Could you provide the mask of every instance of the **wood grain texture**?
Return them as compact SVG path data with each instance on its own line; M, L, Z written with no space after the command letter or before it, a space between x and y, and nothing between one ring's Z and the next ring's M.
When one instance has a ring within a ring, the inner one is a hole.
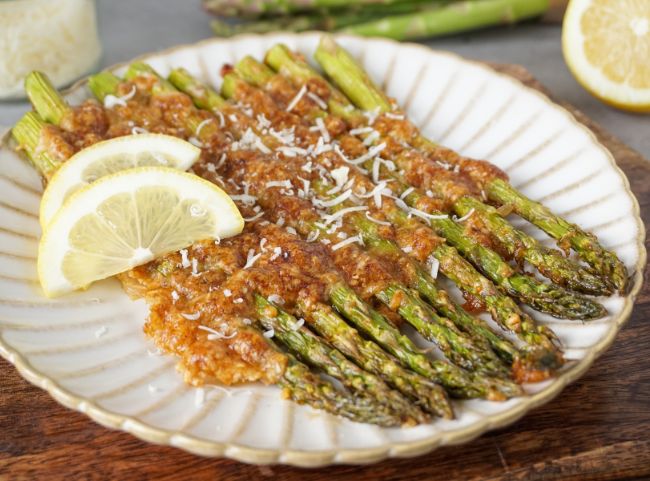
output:
M646 282L630 319L611 347L580 380L570 386L556 399L529 414L509 428L493 432L465 445L446 447L413 459L393 459L369 466L338 466L315 470L306 470L281 466L255 467L224 459L204 459L173 448L150 445L128 434L109 430L94 423L83 415L61 407L44 392L28 384L8 362L0 360L3 375L0 384L0 480L43 479L99 480L104 479L136 480L145 479L226 479L235 481L252 479L313 480L348 479L417 480L603 480L650 479L650 321L650 285ZM650 163L568 105L564 105L597 134L601 142L609 148L628 177L641 206L641 212L647 229L650 224ZM492 66L538 89L543 89L521 66Z

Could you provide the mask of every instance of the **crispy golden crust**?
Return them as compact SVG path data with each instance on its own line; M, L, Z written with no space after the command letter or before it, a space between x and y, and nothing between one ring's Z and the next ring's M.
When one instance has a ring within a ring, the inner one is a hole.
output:
M138 90L125 106L119 105L107 110L94 101L86 102L66 118L61 129L54 129L44 138L63 159L81 148L102 139L131 134L134 127L185 138L191 137L189 124L211 119L209 134L202 136L203 153L193 169L199 175L220 185L231 194L251 193L266 211L260 222L248 223L244 234L220 242L199 242L182 254L174 253L121 275L120 279L130 296L145 298L152 308L144 329L160 349L179 357L179 367L188 383L195 385L215 382L233 384L255 381L275 384L283 373L287 360L251 323L256 317L252 295L278 296L289 311L300 306L328 302L328 288L338 282L346 282L364 299L374 305L373 295L393 282L408 284L414 275L413 266L401 256L373 256L354 243L339 251L319 242L308 242L269 221L281 223L282 218L290 218L303 236L315 222L322 221L321 213L309 199L294 195L305 181L314 182L321 180L319 169L304 171L304 158L279 155L273 159L254 150L232 150L233 135L217 127L220 122L208 113L196 111L186 95L171 93L149 97ZM264 114L276 130L293 129L297 145L307 148L317 143L320 133L309 127L300 117L310 115L310 102L299 102L294 111L288 113L276 103L287 105L296 94L295 89L279 80L270 95L244 86L238 97ZM419 168L405 174L407 178L437 176L449 180L450 191L421 199L420 209L444 209L454 197L479 190L472 175L460 176L423 158L414 163ZM385 238L395 240L401 248L410 248L419 260L425 261L430 252L443 240L414 220L401 229L381 225L378 229ZM325 124L330 135L338 137L342 149L350 156L362 155L366 148L358 138L343 134L349 126L341 119L329 115ZM241 134L258 121L243 114L240 108L226 107L224 111L230 130ZM328 171L347 165L337 153L329 152L313 157L313 164ZM119 95L126 96L135 87L149 87L151 79L143 77L121 85ZM362 194L375 187L365 176L351 173L355 180L354 191ZM376 123L386 129L406 128L406 123L380 117ZM326 100L327 90L316 81L308 84L309 91ZM383 305L376 305L378 309L398 325L401 318ZM288 180L292 188L267 188L267 183ZM241 205L242 214L250 218L258 213L252 206ZM371 205L369 213L375 219L384 220L383 212ZM400 153L404 149L397 141L389 141L388 149ZM354 234L344 223L337 231L345 238Z

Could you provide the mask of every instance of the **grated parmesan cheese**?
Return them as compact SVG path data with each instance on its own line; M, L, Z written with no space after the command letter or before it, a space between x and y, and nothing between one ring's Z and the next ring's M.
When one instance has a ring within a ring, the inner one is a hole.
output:
M413 192L416 189L413 187L409 187L398 197L403 200L407 198L409 194Z
M283 298L277 294L273 294L269 296L268 297L269 302L280 305L284 305L285 302Z
M375 131L371 133L364 139L363 144L367 146L369 146L373 144L380 136L379 132Z
M368 209L366 206L353 206L355 207L350 207L342 209L338 211L333 214L324 216L325 225L328 225L340 219L345 215L352 212L360 211L364 211Z
M303 318L299 318L296 322L292 324L291 329L291 330L296 331L298 330L304 325L305 321Z
M305 94L307 92L307 88L304 84L296 95L291 101L288 105L286 109L287 112L291 112L302 98Z
M347 182L350 169L346 165L338 168L334 169L330 172L331 177L335 180L337 186L343 186Z
M196 137L200 136L200 133L204 127L208 124L214 120L212 118L208 118L199 123L199 124L197 127L195 134Z
M311 92L307 92L306 95L318 105L321 109L326 110L327 110L327 104L319 97L315 94Z
M135 127L132 127L131 132L134 136L135 135L145 134L149 132L148 130L142 127L137 126L133 126ZM160 161L160 160L153 152L152 155L156 160ZM164 165L167 163L165 158L164 160L161 155L161 159L165 161L164 162L160 162Z
M318 199L314 199L315 204L321 207L332 207L342 203L349 199L352 194L352 190L347 190L334 198L326 201L323 201Z
M326 127L322 118L318 117L317 117L315 121L317 127L323 138L325 143L329 143L331 139L330 135Z
M471 217L474 213L475 209L473 207L468 213L463 216L459 218L454 218L454 219L457 223L461 223L465 221Z
M448 218L448 214L430 214L428 213L415 208L409 208L408 210L409 214L412 214L418 217L422 218L426 220L431 220L444 219Z
M104 97L103 104L106 109L111 109L117 106L126 106L127 104L126 102L135 96L136 90L135 84L129 93L123 96L117 96L109 94Z
M181 264L183 268L187 268L191 266L191 264L188 257L188 250L186 249L181 249L179 252L181 256Z
M374 129L371 127L362 127L358 128L352 129L349 132L350 135L359 135L374 132Z
M244 218L242 219L246 222L252 222L258 219L264 215L264 211L260 211L260 212L253 216L248 218Z
M438 259L433 256L428 257L428 261L430 268L430 274L433 279L436 279L438 274L440 264L438 260Z
M369 211L365 211L367 212L365 214L368 219L375 223L380 224L378 225L390 226L391 224L390 222L382 221L371 216Z
M281 247L275 247L273 250L273 254L270 259L270 261L272 261L279 257L282 253L282 251Z
M356 243L363 245L363 241L360 235L355 235L357 236L350 237L336 244L335 244L331 247L332 251L336 251L337 250L345 247L351 244Z
M207 337L209 341L210 340L225 339L231 339L237 335L237 331L235 331L229 335L226 335L209 327L203 325L199 325L198 328L209 333Z
M195 277L196 277L199 275L198 268L198 262L196 258L192 258L191 262L192 270L191 275Z
M262 254L261 253L255 254L255 252L253 249L249 249L246 263L243 269L246 269L253 266L256 261L260 258Z
M363 163L375 157L385 149L386 145L385 143L382 143L369 149L366 153L359 157L355 159L351 160L347 160L347 162L353 165L358 165Z

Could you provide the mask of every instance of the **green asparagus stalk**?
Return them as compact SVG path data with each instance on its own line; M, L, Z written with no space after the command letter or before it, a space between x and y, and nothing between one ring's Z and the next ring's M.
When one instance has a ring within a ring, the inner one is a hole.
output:
M462 330L472 335L476 343L486 343L503 357L510 366L518 355L516 347L510 342L491 330L485 322L470 315L453 301L445 291L437 288L436 283L429 272L423 268L421 264L406 256L400 248L391 241L382 237L377 224L369 220L366 216L353 212L347 216L347 220L354 225L362 237L366 246L380 257L386 257L396 259L405 259L410 268L416 274L410 287L416 290L437 310L452 321ZM315 182L314 189L322 198L327 198L327 187ZM352 205L349 203L341 204L341 208Z
M346 323L328 305L308 306L302 304L301 309L308 320L309 326L355 363L367 371L381 376L385 381L404 394L427 411L447 419L452 418L453 413L445 392L438 384L433 383L420 375L405 369L375 343L365 339L353 328Z
M286 16L281 17L260 19L252 22L234 23L217 19L211 21L210 25L213 31L217 36L228 37L244 33L266 33L278 31L284 31L301 32L311 30L317 30L332 31L380 18L382 15L350 12L327 13L308 15Z
M498 25L511 24L541 15L548 10L549 0L465 0L461 1L413 2L393 3L360 9L355 5L348 4L344 8L328 9L315 12L308 10L296 15L268 16L267 12L255 12L221 8L216 7L213 11L223 16L235 16L256 18L255 21L235 24L220 20L211 21L212 30L219 36L228 36L243 33L264 33L281 30L298 32L309 30L335 31L366 36L381 36L403 41L421 38L446 35Z
M495 252L482 245L466 234L464 229L457 222L440 212L429 209L426 213L431 215L429 222L433 229L442 236L481 271L509 294L538 310L560 318L573 319L596 319L606 315L606 311L602 305L585 297L569 292L558 286L541 282L531 276L519 273L515 270ZM411 186L404 182L399 174L392 172L388 176L396 180L391 186L399 195L403 195ZM407 204L414 208L421 205L421 200L426 196L418 190L413 190L403 199Z
M42 129L46 127L47 123L37 114L33 112L27 112L16 124L12 130L12 136L17 143L25 153L35 168L42 174L44 178L49 179L60 165L60 161L54 156L50 155L46 150L39 148Z
M309 370L307 366L290 356L289 362L281 379L278 384L283 390L284 396L300 404L306 404L318 409L324 410L333 414L343 416L357 422L374 424L387 427L400 425L400 419L385 409L377 409L376 400L367 396L353 396L338 390L329 382Z
M203 6L207 11L221 16L232 17L250 17L254 18L272 15L279 16L299 12L315 12L322 13L323 11L350 7L351 3L344 0L203 0ZM360 10L367 9L372 10L379 7L382 11L392 6L399 8L400 3L412 7L416 2L411 0L358 0L352 5Z
M107 71L103 71L89 77L87 83L89 89L102 103L107 95L114 95L117 93L119 85L122 83L121 79L112 73Z
M399 399L394 391L389 391L387 399L382 392L382 403L378 403L376 398L371 397L368 391L352 396L337 390L333 385L310 372L305 365L291 358L279 384L285 391L285 395L298 402L308 404L314 407L347 417L355 421L372 423L384 426L394 426L413 420L423 421L426 417L417 408L408 405L408 401ZM19 121L20 126L15 137L21 148L24 149L40 173L44 175L51 167L47 151L40 151L37 147L39 143L33 139L39 139L47 125L37 114L30 112ZM64 114L70 109L57 92L42 74L33 75L42 78L30 83L27 91L30 99L34 99L34 106L39 113L47 114L51 105L57 105L57 110ZM386 399L397 402L406 410L397 413L386 405ZM108 82L91 83L96 89L100 85L106 94L115 92L108 89ZM104 76L105 80L110 77Z
M448 2L444 0L408 0L397 3L367 5L349 4L343 9L323 10L316 12L304 12L293 15L254 17L254 21L240 22L235 23L218 18L211 22L212 31L217 35L227 37L243 33L265 33L277 31L289 31L298 32L310 30L336 31L346 27L369 22L391 16L413 13L431 8L432 3L443 5ZM225 16L217 12L213 12L218 15Z
M623 294L629 281L627 269L614 252L605 249L598 241L595 235L583 230L578 226L554 214L545 206L528 198L502 179L494 179L486 185L486 193L491 200L501 205L511 206L514 212L538 227L558 241L559 245L565 249L569 246L577 253L580 258L591 266L604 278L609 280Z
M425 338L435 343L448 359L460 366L473 371L485 373L491 375L505 375L503 367L495 358L490 348L478 348L475 342L469 337L458 331L447 319L441 318L411 290L403 290L403 286L396 284L390 284L376 294L377 298L386 305L390 307L395 303L395 298L401 298L396 311Z
M393 15L352 25L338 30L340 32L365 36L380 36L402 41L452 34L492 26L515 23L527 19L542 15L548 8L550 0L467 0L455 2L442 6L434 6L417 12L398 15Z
M391 342L385 345L387 333L385 329L389 324L385 319L380 324L376 321L384 318L378 314L366 308L362 310L350 311L346 308L349 302L364 304L350 288L345 288L345 295L349 301L342 303L336 301L344 298L341 294L343 287L338 285L337 290L342 297L337 298L333 293L330 299L339 310L353 323L404 363L421 374L428 376L442 384L457 396L465 397L488 396L499 399L502 395L498 390L506 391L510 396L519 390L504 382L504 386L491 387L485 386L478 388L470 386L474 381L463 379L462 371L455 372L444 363L437 363L436 369L427 368L428 361L423 357L417 355L413 358L414 346L411 346L411 351L403 351L404 343L410 346L410 341L402 336L398 338L403 342ZM189 92L206 94L207 86L200 84L185 71L179 69L174 71L170 77L175 85ZM194 99L197 105L205 105L206 96ZM310 231L317 227L309 225L305 228ZM304 225L296 224L297 229L305 229ZM373 312L371 317L365 312ZM436 370L440 370L440 375L436 374Z
M31 103L39 106L38 112L44 121L55 125L59 125L70 108L59 94L55 97L47 95L47 92L55 90L48 77L40 72L31 72L25 79L25 89Z
M188 71L182 68L176 68L171 71L168 78L169 82L177 89L185 93L190 96L197 107L201 109L215 112L221 110L227 102L215 91L204 84L195 80Z
M560 245L568 243L584 261L591 265L604 279L610 282L620 291L624 291L627 281L627 271L624 265L613 252L607 250L601 246L593 235L584 231L577 226L551 213L548 208L524 196L504 180L496 178L487 182L485 186L488 197L495 202L513 207L513 211L543 230L549 235L559 241ZM364 71L348 53L328 37L324 37L315 55L317 60L335 82L349 97L355 105L365 110L372 110L378 108L382 111L393 110L385 96L372 82ZM430 150L433 144L420 136L416 143L416 147Z
M340 312L352 323L410 368L444 386L451 395L458 398L471 398L482 397L495 400L501 400L506 396L516 396L516 389L509 385L507 391L513 390L508 394L503 392L503 386L490 386L492 380L475 373L469 373L449 363L441 361L432 361L420 352L408 337L403 335L383 316L368 306L348 287L341 282L330 287L329 297L335 308Z
M555 283L575 291L593 295L608 295L612 293L611 287L600 277L576 264L556 250L547 248L531 236L515 228L503 218L495 208L486 204L473 197L465 196L458 199L453 206L459 216L469 215L473 211L477 215L502 248L511 256L521 263L525 261L534 267L543 275Z
M479 214L489 227L490 231L499 241L502 246L510 249L511 254L519 256L520 261L528 261L542 273L558 284L586 293L600 295L611 293L608 284L555 251L544 247L532 237L513 228L493 209L475 199L465 197L456 202L455 209L462 216L473 210ZM325 40L319 49L317 56L326 68L338 71L335 75L339 75L343 67L354 73L353 78L347 80L344 90L351 93L351 98L357 105L372 106L385 111L391 109L387 100L353 59L342 48ZM508 186L503 180L491 182ZM383 96L382 103L376 100Z
M371 395L381 402L391 412L402 417L402 423L409 424L427 422L427 417L420 409L413 405L399 393L391 389L378 377L360 368L355 364L351 362L338 350L328 345L316 336L304 326L296 328L299 324L296 318L259 295L255 295L255 300L259 322L290 350L300 356L302 360L322 370L329 375L340 381L347 387L360 394Z

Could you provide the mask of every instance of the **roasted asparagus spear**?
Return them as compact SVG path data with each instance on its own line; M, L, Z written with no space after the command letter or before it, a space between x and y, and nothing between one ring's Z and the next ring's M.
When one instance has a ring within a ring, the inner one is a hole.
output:
M592 234L585 232L577 226L551 213L548 208L526 197L515 189L504 179L498 176L494 176L481 184L490 199L502 205L508 205L518 214L543 230L558 241L561 246L570 245L583 260L588 263L608 282L620 291L624 291L627 281L627 270L614 253L603 248ZM379 109L385 113L393 110L392 105L382 92L375 86L367 75L352 57L329 37L323 37L315 56L317 60L332 79L359 108L366 110ZM436 145L418 134L412 140L413 145L430 154L433 159L440 159L441 149ZM464 159L445 148L444 160L454 162L462 168Z

